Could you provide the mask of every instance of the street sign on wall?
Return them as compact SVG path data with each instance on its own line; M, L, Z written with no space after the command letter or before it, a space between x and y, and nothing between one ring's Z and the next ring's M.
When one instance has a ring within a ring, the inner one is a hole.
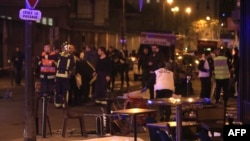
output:
M26 4L27 8L31 9L35 9L36 5L38 4L39 0L26 0Z
M23 20L24 20L39 21L41 18L41 11L37 10L22 9L19 11L19 18Z

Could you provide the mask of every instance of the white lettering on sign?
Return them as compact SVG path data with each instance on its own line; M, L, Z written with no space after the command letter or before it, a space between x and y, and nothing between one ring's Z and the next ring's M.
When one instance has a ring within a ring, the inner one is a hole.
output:
M22 9L19 11L19 18L23 20L26 20L37 21L41 19L41 11L37 10Z
M238 135L243 136L245 136L243 135L247 133L246 130L247 129L230 129L228 133L228 136L240 136Z

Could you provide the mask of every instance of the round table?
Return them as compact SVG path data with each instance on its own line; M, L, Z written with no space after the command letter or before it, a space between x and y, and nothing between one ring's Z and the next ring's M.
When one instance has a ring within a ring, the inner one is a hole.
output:
M181 132L182 126L182 118L181 114L182 110L182 105L197 104L203 104L205 101L205 99L197 97L184 97L186 98L178 97L170 97L172 98L167 98L151 99L147 101L147 104L152 105L168 105L175 106L176 108L176 141L182 141L182 130Z

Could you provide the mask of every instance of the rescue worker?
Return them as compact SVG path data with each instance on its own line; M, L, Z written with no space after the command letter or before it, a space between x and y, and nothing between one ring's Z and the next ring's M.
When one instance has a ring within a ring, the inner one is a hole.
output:
M221 93L221 89L223 89L223 94L224 106L227 106L228 97L229 87L229 77L230 79L229 63L228 59L225 55L225 52L222 50L217 49L216 52L217 56L214 59L214 72L215 76L216 88L215 94L216 104L220 104L221 103L220 99Z
M79 57L80 59L76 64L76 80L78 76L79 78L80 76L80 80L78 81L82 81L78 84L77 83L78 90L79 88L78 94L75 95L78 96L74 99L79 100L76 102L88 102L90 99L90 93L91 83L91 79L93 79L93 76L92 76L95 71L95 67L88 61L84 59L84 52L81 52Z
M56 81L56 92L55 103L55 107L58 108L63 107L64 109L66 105L64 104L67 104L67 95L70 85L70 78L72 71L73 68L75 64L73 55L70 53L69 49L71 45L67 43L64 45L61 53L59 53L57 64Z
M70 83L69 92L68 101L68 105L72 106L76 106L80 104L80 98L79 93L80 93L76 83L76 65L74 65L72 69L71 68ZM75 64L80 61L79 56L77 53L75 46L71 45L69 47L69 53L73 55L74 60L74 64Z
M39 58L39 60L38 65L40 74L41 90L41 96L49 96L49 97L53 96L53 87L55 82L56 64L56 55L54 51L51 51L51 46L49 44L45 44L47 45L44 45L44 50Z
M149 85L153 83L151 82L154 81L154 85L155 97L158 98L170 98L174 92L175 91L174 80L173 72L170 69L171 66L166 64L167 63L163 62L158 65L158 70L157 68L154 72L150 72L152 73L151 77L147 83L146 87L145 87L140 91L142 92L146 91L148 86L151 86ZM160 105L159 107L160 117L160 121L168 121L170 120L171 110L171 106L167 105Z

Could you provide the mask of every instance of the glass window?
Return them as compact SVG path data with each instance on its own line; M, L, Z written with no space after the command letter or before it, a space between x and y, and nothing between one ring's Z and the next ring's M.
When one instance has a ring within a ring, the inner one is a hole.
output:
M48 24L49 26L53 26L54 23L53 18L48 18Z
M47 18L46 17L42 17L42 24L47 25Z

